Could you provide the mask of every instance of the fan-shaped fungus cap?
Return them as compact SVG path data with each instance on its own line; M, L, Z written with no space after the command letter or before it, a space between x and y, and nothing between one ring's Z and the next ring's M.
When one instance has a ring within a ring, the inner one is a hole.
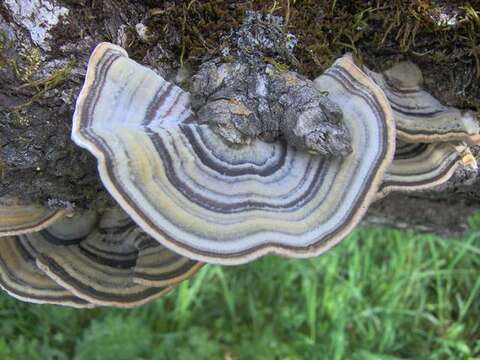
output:
M456 170L461 165L470 167L476 171L477 165L475 159L471 154L468 148L464 144L441 143L433 143L429 144L423 143L414 144L402 143L397 140L397 144L394 159L387 171L379 192L379 198L384 196L393 191L399 191L408 192L413 191L426 190L442 184L449 180Z
M340 106L344 115L344 121L352 137L353 153L343 158L324 158L297 151L280 143L267 143L255 140L248 146L235 146L226 143L207 127L195 124L176 126L189 116L188 96L147 69L128 59L124 51L110 44L100 44L91 56L85 83L77 102L72 137L77 144L90 150L98 159L99 172L104 185L123 208L142 228L168 248L193 259L225 264L245 263L268 253L299 257L307 257L322 253L345 237L360 220L376 194L386 168L392 160L395 137L391 109L381 90L347 56L339 60L316 81L316 86Z
M40 231L56 222L71 213L71 209L51 209L37 205L26 205L15 199L3 197L0 202L0 286L12 296L23 301L38 303L56 304L77 307L94 307L90 303L73 295L72 293L56 283L43 273L36 265L36 252L21 240L22 234Z
M396 124L397 136L401 141L417 143L422 142L440 142L457 140L475 144L480 144L480 127L477 113L469 111L463 112L456 108L443 105L435 98L422 88L423 78L421 71L416 65L410 62L400 62L382 74L376 73L365 68L366 73L383 89L392 108Z
M93 307L94 305L84 300L73 295L73 293L60 286L38 268L35 262L37 253L29 246L28 242L22 241L19 237L9 236L0 239L0 286L12 296L20 300L35 303L56 304L82 308L85 307Z
M202 265L174 254L169 251L146 261L151 268L156 268L148 287L138 283L136 266L137 258L144 256L142 251L138 252L138 245L144 247L146 235L142 233L129 217L119 209L111 209L103 215L97 227L75 245L59 246L52 246L47 238L32 239L31 244L36 247L40 254L37 258L37 265L54 280L80 297L98 305L106 305L122 307L131 307L140 305L157 298L169 291L175 284L194 273Z
M27 235L9 236L0 239L0 286L11 295L21 300L36 303L46 303L64 305L76 307L94 307L88 301L78 298L74 294L55 282L36 266L36 260L39 254L35 247L30 244L31 237L39 237L47 239L51 244L69 243L90 232L96 221L95 216L89 214L81 217L80 221L73 222L68 218L64 218L51 225L47 228L36 233ZM18 215L12 217L18 225L16 231L23 233L32 228L39 229L50 224L60 216L40 207L30 206L18 206L14 208ZM28 227L24 224L35 224L34 226ZM21 219L26 219L22 226Z
M71 211L67 209L51 209L39 205L23 204L19 200L4 197L0 199L0 237L3 236L16 235L38 231L47 227L63 217Z
M136 243L139 251L138 257L134 268L133 281L138 284L146 286L167 286L178 283L188 278L198 271L203 264L172 252L148 236L144 236L142 240Z

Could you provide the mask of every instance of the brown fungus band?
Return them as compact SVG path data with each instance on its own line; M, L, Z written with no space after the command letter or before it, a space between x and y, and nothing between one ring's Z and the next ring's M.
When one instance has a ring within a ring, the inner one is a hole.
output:
M397 137L403 141L413 143L426 142L464 141L473 144L480 144L480 127L477 113L470 111L462 111L456 108L444 105L422 88L423 78L421 71L415 64L408 62L401 62L396 64L391 68L380 74L364 68L366 72L383 90L392 108L397 130Z
M475 171L477 170L477 164L475 159L466 145L459 143L440 142L438 143L403 143L397 140L397 144L394 159L387 171L380 189L378 197L380 198L393 191L398 191L407 192L431 189L448 181L459 167L468 167Z
M149 301L160 297L173 288L176 284L192 275L200 268L201 264L173 253L156 243L155 249L149 254L145 249L153 249L152 241L121 209L115 208L109 210L103 214L95 228L85 238L78 238L76 243L67 242L55 245L52 240L39 234L32 234L28 239L30 244L38 250L37 264L45 273L58 283L79 297L97 305L102 305L122 307L131 307L141 305ZM144 276L145 263L152 270ZM148 283L143 281L146 276Z
M0 199L0 236L17 235L41 230L47 227L62 218L67 214L71 213L71 209L52 209L44 206L29 204L25 204L15 199L4 197Z
M78 238L85 237L94 226L96 219L95 214L89 213L87 215L70 218L63 217L59 219L55 216L56 222L50 217L45 217L49 219L43 222L44 226L37 226L29 227L31 216L24 217L25 223L21 222L18 216L14 217L20 230L20 235L14 236L8 236L0 238L0 286L12 296L23 301L36 303L53 304L77 307L91 307L95 306L86 300L76 296L71 292L51 279L38 267L37 260L39 253L36 248L30 242L30 237L39 237L55 244L76 242ZM42 207L33 206L29 208L37 209L35 213L42 214ZM50 213L48 209L43 209L43 213ZM26 233L29 228L30 233ZM34 216L35 219L41 218Z
M119 208L108 210L100 216L95 212L77 213L69 218L65 218L41 231L17 236L11 236L0 239L0 286L16 298L30 302L58 304L79 307L91 307L96 305L126 307L138 306L163 295L178 283L194 274L203 265L174 253L163 247L148 236Z
M345 124L352 138L352 153L342 158L325 158L298 151L282 142L269 143L255 140L248 146L236 146L225 142L207 126L196 124L189 106L189 96L179 88L167 82L150 70L129 59L124 50L112 44L102 43L95 50L90 59L85 83L77 102L72 133L75 142L91 151L97 157L100 176L105 186L121 206L138 224L158 241L174 251L191 258L214 263L231 264L244 263L270 253L298 257L319 255L343 239L360 220L377 193L385 171L392 160L395 140L395 131L390 107L382 91L355 65L349 56L340 59L316 81L317 88L326 94L342 108Z

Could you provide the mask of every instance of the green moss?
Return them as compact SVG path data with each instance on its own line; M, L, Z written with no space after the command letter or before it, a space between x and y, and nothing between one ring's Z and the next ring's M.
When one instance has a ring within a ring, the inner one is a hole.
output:
M271 57L264 57L263 60L266 63L270 64L279 72L284 72L288 71L289 68L288 65L278 61Z
M4 69L8 64L8 58L6 54L7 49L10 48L11 45L5 33L4 32L0 32L0 70Z
M224 36L239 27L247 10L254 10L283 16L285 20L285 31L294 33L300 40L294 54L298 61L288 65L306 75L312 77L321 73L337 58L346 52L353 52L359 60L376 69L384 69L396 60L409 59L420 65L426 76L434 78L433 91L438 88L438 96L447 93L445 99L459 107L480 108L480 90L471 79L480 79L480 21L479 10L461 1L405 0L378 0L373 2L342 0L306 0L302 1L288 0L263 1L255 0L240 2L233 5L231 1L221 0L200 1L192 0L181 5L169 3L150 9L145 23L155 34L154 39L160 42L175 53L181 64L190 63L194 67L203 62L205 57L217 56L222 48ZM442 12L455 18L456 26L450 26L446 23L438 20ZM281 59L272 59L281 64ZM147 51L148 46L143 46L143 50Z
M40 99L46 92L60 86L67 78L73 67L74 63L70 62L48 75L38 79L38 75L43 65L40 50L35 47L23 50L19 53L12 52L13 47L13 43L9 41L5 33L0 33L0 70L9 67L18 82L18 86L14 87L14 91L25 90L30 93L30 98L27 102L17 106L12 109L14 117L20 119L18 124L25 124L24 117L17 115L18 110L29 106L36 100Z
M11 60L15 71L15 75L20 81L25 83L29 81L39 71L41 64L41 54L38 48L33 47L20 53L18 57ZM19 66L18 62L21 64Z
M50 74L44 77L37 80L28 81L16 88L17 90L24 89L32 89L32 93L31 98L27 102L17 106L15 109L19 109L27 107L35 101L39 99L48 91L58 87L66 80L72 69L74 64L73 62L69 62L61 67Z
M31 124L31 120L25 111L23 111L20 109L16 109L11 112L12 124L13 127L20 128L27 127Z

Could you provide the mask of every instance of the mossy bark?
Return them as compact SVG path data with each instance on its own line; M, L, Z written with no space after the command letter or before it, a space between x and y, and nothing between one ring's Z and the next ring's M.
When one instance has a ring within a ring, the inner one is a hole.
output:
M289 69L312 79L319 74L344 52L351 51L374 70L383 70L397 60L408 59L418 63L424 73L427 88L444 103L462 108L478 110L480 99L479 9L461 2L436 2L435 7L424 1L380 1L373 5L365 5L364 1L216 1L172 1L84 0L80 1L58 0L8 0L0 4L0 196L9 195L36 202L55 204L72 203L78 207L103 207L113 202L99 180L94 157L70 141L71 120L76 98L82 84L89 54L100 41L114 42L126 48L132 58L154 69L164 77L186 85L176 71L180 68L195 73L201 64L232 50L231 35L238 29L247 10L255 10L284 17L284 30L296 36L298 43L291 56L286 57L274 52L261 59L280 69ZM469 186L462 185L461 173L449 185L436 192L392 195L372 206L367 222L438 232L444 234L462 231L466 227L467 219L480 203L479 182Z

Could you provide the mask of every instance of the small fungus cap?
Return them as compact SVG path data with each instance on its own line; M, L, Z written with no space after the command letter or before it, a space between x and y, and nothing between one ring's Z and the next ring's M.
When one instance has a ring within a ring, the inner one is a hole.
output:
M72 210L66 209L53 209L43 206L31 204L24 204L16 199L4 197L0 199L0 237L4 236L17 235L38 231L47 227L54 223L68 214Z
M82 308L95 306L87 301L76 296L71 292L55 282L42 271L36 264L36 251L32 249L24 235L18 236L9 236L0 239L0 287L5 290L8 294L20 300L33 303L50 304L54 304Z
M40 231L16 236L7 236L0 239L0 286L11 295L21 300L30 302L56 304L77 307L92 307L97 305L123 307L134 307L160 297L181 281L191 276L200 268L202 264L174 253L162 246L147 235L119 208L112 208L100 215L95 211L77 212L69 217L65 217Z
M395 141L395 131L390 107L381 89L354 64L349 55L339 60L326 73L316 80L316 87L339 105L352 138L352 153L344 158L325 158L298 151L281 142L270 143L254 140L247 146L236 146L226 143L207 126L194 123L189 104L189 95L161 78L152 71L128 59L124 50L104 42L96 48L91 57L84 86L78 99L73 123L72 138L79 145L88 149L97 157L99 172L104 185L125 211L149 234L168 248L192 259L221 264L241 264L271 253L296 257L315 256L325 251L345 237L360 220L377 192L385 170L392 160Z
M74 236L78 236L78 230L89 232L90 217L85 218L81 223L76 223L80 227L70 226L70 218L64 217L71 211L63 210L51 210L40 206L20 205L18 201L2 199L2 205L0 212L6 215L2 218L2 234L9 233L20 234L16 236L3 236L0 240L0 286L12 296L23 301L38 303L55 304L76 307L93 307L94 305L76 296L71 292L55 282L42 271L36 264L36 260L39 253L30 243L31 237L40 234L54 243L61 235L70 242Z
M473 144L480 144L480 127L477 113L470 111L462 111L454 107L445 106L422 88L423 77L419 67L410 62L401 62L396 64L391 68L382 73L377 73L364 68L367 74L383 89L392 108L397 130L397 137L404 142L417 143L421 142L428 143L432 142L463 141Z
M59 240L53 240L43 234L37 233L36 239L32 239L31 243L39 253L36 260L38 266L53 280L79 297L96 305L122 307L132 307L141 305L160 297L172 289L175 284L193 275L202 265L171 252L155 242L157 256L153 250L150 255L144 253L145 244L154 242L144 233L137 226L124 212L117 208L113 208L106 211L92 230L82 238L78 237L76 243L67 240L64 245L59 245ZM143 270L147 265L150 270L147 274L148 281L144 281ZM84 219L79 218L77 222L82 223ZM139 261L140 268L136 269Z
M404 143L397 140L397 146L393 162L388 169L385 175L384 181L381 186L378 197L380 198L393 191L410 192L430 189L448 181L460 166L466 166L471 168L476 171L477 165L467 146L462 144L448 143Z

